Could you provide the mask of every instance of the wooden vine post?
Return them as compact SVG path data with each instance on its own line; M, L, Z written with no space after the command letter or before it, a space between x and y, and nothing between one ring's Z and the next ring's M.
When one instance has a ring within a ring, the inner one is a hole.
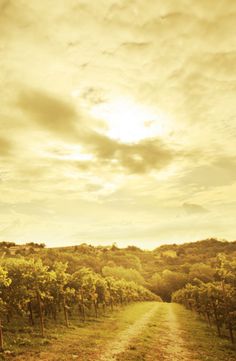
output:
M229 332L231 342L234 344L235 342L233 332L233 328L232 323L230 318L230 314L228 302L225 289L225 283L223 279L221 285L222 285L222 289L224 301L226 314L226 316L227 324Z
M3 337L2 324L0 319L0 352L4 351L3 350Z
M37 296L37 299L39 310L40 324L41 336L44 337L44 326L43 315L42 308L41 299L39 291L36 292Z
M68 317L67 308L65 297L64 295L63 298L63 305L64 315L66 327L69 327Z

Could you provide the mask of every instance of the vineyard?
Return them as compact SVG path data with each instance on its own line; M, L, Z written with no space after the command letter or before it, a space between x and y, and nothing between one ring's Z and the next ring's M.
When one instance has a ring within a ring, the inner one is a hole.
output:
M82 268L72 274L67 273L67 264L60 262L55 262L51 269L43 264L42 260L27 259L13 259L9 258L2 262L0 269L0 309L2 317L9 324L14 317L28 318L29 326L34 326L37 320L40 326L41 335L44 336L45 329L44 322L45 318L51 318L56 321L62 312L64 318L64 322L67 327L69 326L69 316L75 313L85 322L86 317L92 314L96 317L101 313L105 313L108 306L112 311L114 306L127 304L136 301L143 301L158 300L158 297L148 290L134 282L130 282L123 280L116 280L111 277L103 277L87 268ZM3 349L3 334L1 329L0 332L1 349Z
M218 335L222 336L227 330L232 343L235 342L234 330L236 329L236 261L228 261L224 255L218 255L218 266L215 277L217 281L205 283L196 278L193 283L188 283L185 287L175 292L172 297L173 302L177 302L182 304L187 308L199 314L199 316L205 318L209 325L209 326L216 325Z
M212 360L232 360L224 355L232 350L234 359L236 320L236 242L223 242L211 239L203 241L180 245L164 245L152 251L145 251L133 246L122 249L115 245L108 247L95 247L84 244L77 246L53 249L47 248L42 244L17 245L10 242L0 242L0 350L0 359L9 353L10 360L21 355L47 348L51 344L53 361L56 356L56 349L60 340L60 352L64 352L64 339L68 338L68 344L73 344L74 353L78 353L77 337L80 338L81 353L86 355L80 360L89 360L90 343L95 341L94 352L102 355L108 341L116 338L116 330L111 325L110 320L116 319L117 329L122 331L128 323L133 335L141 324L148 326L149 319L146 313L151 315L150 326L154 317L159 333L144 330L143 336L153 338L153 345L162 344L162 350L171 360L173 355L165 350L166 339L170 337L169 343L179 343L178 349L186 349L185 341L181 338L181 326L188 336L192 330L189 325L196 323L200 331L198 340L195 335L191 335L196 345L207 337L208 342L212 342L212 346L218 358L214 354ZM172 336L162 330L161 324L166 325L174 332ZM116 343L118 351L121 344L126 345L126 341ZM121 322L123 310L128 318ZM219 347L214 346L214 342L219 342ZM187 361L189 350L185 350ZM96 337L92 334L96 328ZM28 359L19 357L19 361ZM220 350L223 341L225 346ZM204 352L208 352L205 344ZM128 336L130 343L133 338ZM141 343L140 350L144 347Z

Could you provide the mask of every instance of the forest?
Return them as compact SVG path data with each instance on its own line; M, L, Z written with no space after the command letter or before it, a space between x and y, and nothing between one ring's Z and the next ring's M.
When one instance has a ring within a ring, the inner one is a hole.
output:
M5 339L10 350L18 336L18 330L23 327L30 333L33 329L39 336L44 337L48 332L48 325L55 323L68 327L77 319L84 324L88 319L102 317L107 313L134 302L153 301L173 302L181 304L207 322L210 327L215 327L219 335L229 338L235 344L236 316L236 242L230 242L214 239L208 239L202 241L177 245L163 245L151 251L132 246L125 248L120 248L115 244L106 247L83 244L69 247L53 248L46 248L44 244L31 242L21 245L4 241L0 242L0 309L2 325L0 331L0 345L2 352L5 348Z

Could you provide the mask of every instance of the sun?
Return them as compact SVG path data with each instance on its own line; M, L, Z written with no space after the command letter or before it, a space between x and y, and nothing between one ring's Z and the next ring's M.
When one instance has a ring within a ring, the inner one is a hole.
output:
M137 142L143 139L152 137L163 136L165 134L168 121L167 117L159 111L152 109L140 104L136 103L132 100L127 98L118 98L108 102L95 105L90 109L90 113L93 117L101 119L106 122L108 127L107 134L110 137L123 142Z

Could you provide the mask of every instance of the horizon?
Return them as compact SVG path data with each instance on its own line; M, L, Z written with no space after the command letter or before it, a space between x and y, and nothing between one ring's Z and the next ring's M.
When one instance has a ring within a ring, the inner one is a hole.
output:
M0 239L27 239L34 242L41 239L50 246L74 244L78 241L98 243L116 242L124 246L132 242L139 247L148 249L162 244L188 242L211 237L214 233L220 238L233 240L235 232L236 196L236 150L235 146L236 124L235 82L236 76L236 46L235 39L236 1L227 0L215 6L212 0L190 1L187 7L185 1L157 1L146 4L136 0L130 2L109 0L94 1L52 0L49 8L47 0L29 3L0 1L0 40L1 64L0 85L2 92L0 119Z
M16 246L25 246L31 243L40 244L44 244L46 249L67 248L80 246L84 245L91 246L95 248L99 247L104 248L108 248L114 246L120 249L125 249L131 247L136 247L143 251L153 251L158 248L164 246L179 246L188 244L205 242L215 240L213 241L224 243L232 243L236 242L235 239L230 240L222 238L212 237L207 237L209 238L200 239L192 241L183 242L175 242L169 241L162 243L157 244L159 245L153 246L149 245L148 247L138 246L137 242L124 244L122 246L122 242L104 243L104 244L97 242L89 241L91 242L84 242L72 244L64 244L66 243L55 245L51 245L41 241L34 242L28 241L18 240L12 241L14 240L0 240L0 243L5 242L11 242L16 244Z

